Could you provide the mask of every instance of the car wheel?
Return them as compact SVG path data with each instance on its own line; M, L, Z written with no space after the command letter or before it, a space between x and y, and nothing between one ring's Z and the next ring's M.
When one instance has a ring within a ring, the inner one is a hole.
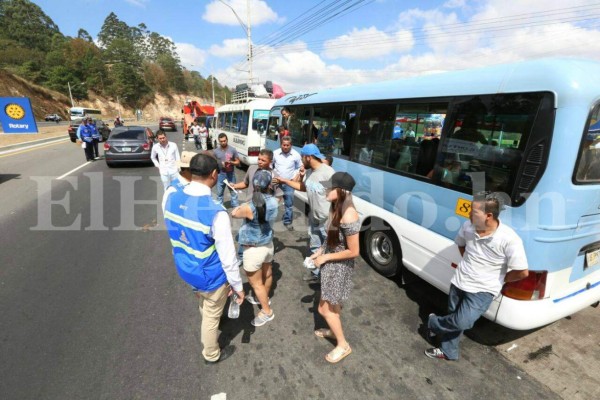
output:
M115 164L111 162L107 161L106 162L107 167L112 168L116 167L115 166Z
M371 228L364 233L363 238L363 242L364 256L367 262L379 273L387 277L393 276L397 274L402 264L402 255L398 239L393 229L383 222L372 221ZM377 226L372 225L377 224Z

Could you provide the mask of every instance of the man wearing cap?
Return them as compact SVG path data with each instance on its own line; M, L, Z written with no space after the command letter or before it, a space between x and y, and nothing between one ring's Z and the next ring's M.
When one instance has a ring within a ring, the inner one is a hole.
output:
M325 225L329 215L330 205L326 198L326 192L321 182L329 180L335 171L329 166L323 163L325 157L316 145L312 144L305 144L301 151L302 165L296 179L288 179L281 177L275 178L275 182L291 186L293 189L306 192L309 205L311 209L309 215L309 225L308 229L310 241L309 248L311 254L317 251L326 240L327 235ZM319 269L315 269L315 271L304 277L304 281L315 282L318 280Z
M88 118L88 126L90 129L92 133L92 137L93 153L94 158L99 158L99 150L98 148L101 137L101 135L96 126L96 124L92 118Z
M190 183L192 178L192 174L190 168L190 164L191 160L197 153L189 151L183 151L178 162L179 167L180 171L176 179L172 181L170 186L174 186L178 189L182 189L182 188Z
M190 285L199 301L199 308L201 316L201 339L203 347L202 353L206 364L212 364L227 359L236 349L231 345L220 350L218 342L218 332L219 322L229 295L234 290L238 296L238 305L244 301L244 293L231 228L230 219L224 207L212 199L211 191L218 181L218 162L212 155L198 154L189 161L193 180L180 191L175 187L168 188L163 199L163 207L165 222L172 246L175 266L181 278Z
M172 181L176 179L178 175L178 162L180 159L180 155L176 144L168 141L166 133L162 130L159 130L156 136L160 144L152 147L151 156L151 160L155 166L159 169L160 176L165 190L170 186Z
M94 161L93 148L92 149L93 144L92 131L88 125L88 121L87 118L84 118L77 131L77 137L83 145L84 151L86 157L86 161Z

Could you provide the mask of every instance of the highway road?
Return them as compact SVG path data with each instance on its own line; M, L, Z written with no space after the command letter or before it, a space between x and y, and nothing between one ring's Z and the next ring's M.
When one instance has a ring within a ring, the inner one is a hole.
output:
M296 212L296 230L288 233L279 222L276 226L273 307L276 319L259 329L249 325L256 308L245 302L239 320L222 319L221 343L237 346L233 357L209 367L202 362L199 338L199 318L195 298L178 277L170 255L170 246L159 207L163 189L154 167L107 168L103 160L86 163L82 148L67 141L0 156L0 225L0 399L207 399L224 392L227 399L267 398L388 399L448 399L515 398L558 399L558 395L490 347L475 339L490 326L485 322L463 341L463 357L458 363L428 359L422 354L427 345L416 330L430 312L444 312L445 296L418 279L403 286L374 272L360 259L355 273L355 289L344 309L343 322L354 353L338 365L329 365L323 358L334 345L313 335L313 330L323 324L316 311L320 287L302 282L302 261L308 244L300 204ZM182 148L181 133L167 133Z

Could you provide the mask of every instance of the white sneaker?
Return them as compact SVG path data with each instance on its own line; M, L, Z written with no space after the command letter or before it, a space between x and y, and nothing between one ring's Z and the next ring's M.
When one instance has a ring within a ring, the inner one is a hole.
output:
M260 303L254 296L252 292L251 292L244 298L251 304L256 305L260 305ZM268 304L271 305L271 300L269 297Z

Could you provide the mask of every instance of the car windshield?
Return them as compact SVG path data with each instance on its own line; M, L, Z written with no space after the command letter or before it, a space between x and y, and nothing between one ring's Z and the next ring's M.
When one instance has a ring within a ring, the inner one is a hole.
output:
M123 130L113 131L111 134L110 139L117 139L138 140L145 140L146 136L144 130L134 130L128 129L130 130Z
M172 120L167 118L164 118L163 117L162 122L172 122Z

